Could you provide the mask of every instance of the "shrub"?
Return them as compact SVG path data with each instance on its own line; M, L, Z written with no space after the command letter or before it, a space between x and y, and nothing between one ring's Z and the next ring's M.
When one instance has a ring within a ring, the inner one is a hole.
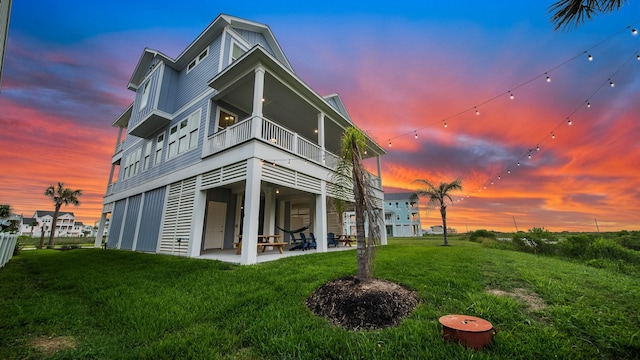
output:
M554 234L543 228L532 228L526 233L519 231L513 237L513 242L520 251L536 253L553 254L557 252L556 250L557 238Z
M602 239L598 239L587 247L584 253L584 257L588 259L599 259L620 260L634 264L640 264L640 253L627 249L612 241Z
M485 238L486 239L496 240L496 234L492 232L487 230L482 229L471 232L469 236L469 240L473 242L482 243L483 243Z
M590 234L580 234L578 235L568 236L567 238L559 242L558 245L559 250L562 255L573 258L582 258L588 246L592 244L595 240L595 236Z
M640 232L636 231L629 232L627 231L622 231L617 234L619 236L615 239L616 243L628 249L640 251Z
M15 244L13 252L13 256L18 256L21 251L23 247L20 237L19 236Z

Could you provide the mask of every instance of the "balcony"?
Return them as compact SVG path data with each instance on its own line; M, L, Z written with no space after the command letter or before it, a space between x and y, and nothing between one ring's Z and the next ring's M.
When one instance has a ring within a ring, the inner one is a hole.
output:
M255 117L246 119L228 127L210 136L204 146L202 157L207 157L218 153L234 146L253 139L257 139L294 154L298 157L307 161L335 170L339 162L338 156L326 150L322 150L320 146L266 118ZM379 177L369 173L370 179L373 183L374 187L381 190L381 182Z

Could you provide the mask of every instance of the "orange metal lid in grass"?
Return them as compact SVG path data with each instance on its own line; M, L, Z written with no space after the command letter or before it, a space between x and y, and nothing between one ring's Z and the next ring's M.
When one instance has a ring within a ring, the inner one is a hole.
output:
M465 331L472 332L483 332L491 330L493 327L491 323L483 319L477 317L465 315L446 315L439 318L439 321L442 325L452 329Z

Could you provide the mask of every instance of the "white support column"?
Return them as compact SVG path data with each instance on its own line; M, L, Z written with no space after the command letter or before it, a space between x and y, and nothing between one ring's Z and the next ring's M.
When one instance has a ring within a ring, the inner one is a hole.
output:
M275 188L268 185L265 189L265 202L263 230L263 234L268 235L276 234L275 233L276 204L275 197Z
M378 187L379 186L381 190L382 189L382 185L381 170L381 158L379 154L377 157L377 174L379 181ZM384 206L383 207L384 209Z
M189 247L187 251L187 257L195 257L200 256L200 251L202 247L202 241L205 218L205 211L207 204L207 190L200 190L202 177L200 174L196 180L196 189L194 197L194 206L190 232Z
M254 82L253 105L252 114L253 137L260 138L262 130L263 107L264 89L264 78L265 70L262 66L258 66L254 71L255 75Z
M102 213L100 219L96 236L94 243L94 247L96 248L100 248L102 244L102 242L103 234L106 222L107 213Z
M138 215L136 221L136 227L134 233L133 241L132 246L132 251L136 251L138 238L139 234L139 229L140 231L142 213L144 208L145 197L146 193L142 193L141 198L141 200L138 211Z
M380 227L381 225L380 232L380 237L381 245L387 245L387 236L386 225L384 219L384 202L382 207L383 208L379 210L379 217L378 222Z
M326 164L325 157L325 140L324 117L324 113L320 112L321 113L318 113L317 123L318 137L318 145L319 145L321 149L320 154L321 158L317 160L319 161L324 165Z
M285 229L285 206L286 202L281 200L277 201L278 205L278 217L277 215L278 222L278 226L281 228ZM279 233L282 237L281 236L281 241L283 241L288 240L284 237L286 237L286 233L279 231Z
M125 202L125 208L124 208L122 221L119 234L117 239L115 248L119 249L121 248L121 244L124 231L127 221L127 217L129 201L128 197Z
M326 185L326 181L322 180L321 183L321 194L316 195L315 204L315 222L314 226L315 234L317 242L317 252L326 252L328 248L327 241L327 210Z
M257 263L257 243L260 203L261 168L260 160L256 158L250 158L247 162L247 175L245 189L244 214L243 222L241 258L240 262L243 266Z

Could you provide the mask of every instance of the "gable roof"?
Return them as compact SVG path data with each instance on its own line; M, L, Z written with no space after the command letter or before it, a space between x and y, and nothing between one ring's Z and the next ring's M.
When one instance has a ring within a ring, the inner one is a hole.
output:
M324 96L324 99L333 107L339 112L348 120L352 123L354 123L353 122L349 115L345 105L339 95L334 93L326 96Z
M412 195L413 195L417 194L414 192L405 192L401 193L385 193L384 196L384 200L407 200L411 199Z
M53 217L54 213L54 211L50 211L36 210L35 215L34 213L34 218L39 218L47 216L49 216ZM74 213L72 212L65 212L61 211L58 213L58 217L69 214L70 215L74 217L75 217Z
M268 25L255 22L224 14L220 14L179 56L175 59L173 59L159 51L148 48L145 48L133 73L128 85L128 89L135 91L145 77L147 70L154 66L153 59L157 57L158 59L174 69L179 70L186 66L191 61L227 27L236 28L261 33L272 50L276 59L293 71L291 66L275 37L271 31Z

